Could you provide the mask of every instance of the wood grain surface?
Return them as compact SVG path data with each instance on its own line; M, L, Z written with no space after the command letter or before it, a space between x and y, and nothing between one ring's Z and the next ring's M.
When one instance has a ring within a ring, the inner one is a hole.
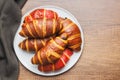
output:
M84 33L85 40L84 49L82 53L82 55L76 65L71 69L63 74L57 76L49 77L40 76L33 73L29 71L20 63L20 67L19 78L18 80L120 80L120 0L28 0L22 10L23 15L28 11L36 7L43 5L53 5L61 7L69 11L77 18L83 29Z

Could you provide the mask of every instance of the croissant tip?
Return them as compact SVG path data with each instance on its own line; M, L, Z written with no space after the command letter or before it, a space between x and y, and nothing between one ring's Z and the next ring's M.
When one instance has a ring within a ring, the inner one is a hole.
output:
M72 50L76 52L77 52L81 50L81 48L79 47L75 49Z
M22 31L20 31L19 34L20 36L22 33Z
M17 45L20 47L21 47L21 42Z
M32 57L31 59L31 63L34 64L39 64L36 62L36 58ZM35 58L35 62L34 60Z
M21 30L19 33L19 35L24 36L24 35Z
M33 59L32 57L31 62L33 64L34 64Z

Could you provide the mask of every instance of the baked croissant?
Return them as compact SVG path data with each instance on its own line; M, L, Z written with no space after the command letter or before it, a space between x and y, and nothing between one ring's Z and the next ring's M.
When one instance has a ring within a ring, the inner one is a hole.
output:
M47 43L50 39L51 37L42 39L36 38L38 39L34 38L28 38L19 43L19 47L24 50L29 51L37 51L47 44Z
M52 64L53 63L46 65L38 65L38 69L43 72L46 72L59 70L63 68L67 63L69 61L70 57L73 53L70 49L65 49L62 54L62 55L58 61Z
M27 23L23 23L22 28L22 29L19 33L20 35L24 37L35 38L43 38L51 36L58 33L62 28L61 26L60 28L58 21L55 19L47 19L43 18L45 19L36 19L32 21Z
M69 19L67 18L63 19L65 18L59 18L58 20L60 24L60 26L62 26L63 27L61 31L60 30L59 34L66 33L68 34L68 48L72 49L74 51L79 51L80 50L80 46L82 42L81 38L81 34L79 29L77 25Z
M41 48L33 57L31 60L33 64L45 65L51 63L53 63L60 58L62 53L66 47L67 45L67 34L63 33L65 34L61 34L59 37L55 37L55 38L50 40L45 47Z
M37 9L33 11L31 13L25 17L24 21L26 22L30 22L34 20L35 19L40 19L44 18L51 19L57 19L58 18L58 14L54 11L45 9Z

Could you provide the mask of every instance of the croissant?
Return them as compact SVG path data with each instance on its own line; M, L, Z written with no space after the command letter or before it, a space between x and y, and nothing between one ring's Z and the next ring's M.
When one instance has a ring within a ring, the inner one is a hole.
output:
M77 25L69 19L67 18L63 19L65 18L59 18L58 21L60 22L60 26L64 27L62 29L59 33L59 34L66 33L68 34L68 48L69 48L75 51L79 51L80 50L80 46L82 42L81 38L80 34L81 35L80 31Z
M62 55L58 61L52 64L53 63L46 65L38 65L38 70L43 71L41 72L46 72L59 70L63 68L67 63L69 61L70 57L73 53L70 49L65 49L62 54Z
M28 38L19 43L19 46L20 48L29 52L30 51L37 51L47 44L47 42L51 39L49 38L53 38L51 37L42 39L36 38L38 39L34 38Z
M40 19L44 18L51 19L57 19L58 18L58 14L55 12L51 10L43 9L37 9L33 11L28 15L26 16L24 20L26 22L24 23L29 22L30 22L34 20L35 19Z
M66 47L67 43L67 34L63 33L65 34L61 34L59 37L55 37L55 38L50 40L45 47L41 48L33 57L31 60L32 63L35 64L45 65L49 63L53 63L60 58L62 53Z
M51 36L58 33L62 28L61 26L60 28L58 21L55 19L47 19L43 18L45 19L36 19L32 21L27 23L23 23L21 31L20 30L19 34L24 37L35 38L43 38Z

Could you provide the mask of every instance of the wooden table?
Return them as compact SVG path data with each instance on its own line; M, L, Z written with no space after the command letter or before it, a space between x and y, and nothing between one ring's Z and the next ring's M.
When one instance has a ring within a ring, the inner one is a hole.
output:
M28 0L28 1L23 8L22 11L23 14L32 9L33 8L43 5L53 5L61 7L68 10L69 11L77 18L82 27L84 31L84 35L85 39L84 49L82 53L82 55L76 65L70 70L61 75L50 77L45 77L37 75L29 71L24 67L23 67L20 62L20 69L19 78L18 80L62 80L120 80L120 1L118 0Z

